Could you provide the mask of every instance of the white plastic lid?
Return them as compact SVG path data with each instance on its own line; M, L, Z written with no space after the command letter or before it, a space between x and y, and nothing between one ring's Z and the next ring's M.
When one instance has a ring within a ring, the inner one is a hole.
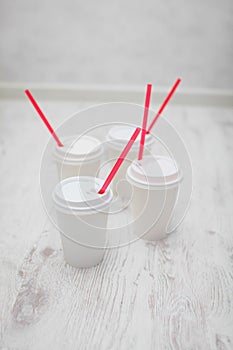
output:
M103 150L103 146L102 146L100 141L94 137L86 135L78 136L72 136L62 139L63 145L65 146L61 147L55 146L55 150L54 153L56 158L66 162L89 160L94 158L99 157L100 153L102 154Z
M107 139L113 147L118 149L122 149L122 145L126 144L128 142L132 135L135 130L135 127L126 125L118 125L113 127L109 130L109 131L107 135ZM149 146L153 144L154 140L151 134L146 134L145 139L145 146ZM138 148L139 146L140 141L140 137L137 137L132 147L133 148Z
M108 189L102 194L97 194L102 185L104 181L103 179L87 176L78 176L65 179L58 183L55 188L53 194L53 199L57 207L62 209L66 209L86 211L92 211L95 209L100 208L104 206L111 201L112 197L112 193L110 189Z
M169 157L161 156L146 156L140 161L136 160L132 162L127 171L127 176L128 180L134 184L136 184L148 187L149 186L163 186L172 185L180 181L182 177L181 173L178 168L178 166L175 161L175 160Z

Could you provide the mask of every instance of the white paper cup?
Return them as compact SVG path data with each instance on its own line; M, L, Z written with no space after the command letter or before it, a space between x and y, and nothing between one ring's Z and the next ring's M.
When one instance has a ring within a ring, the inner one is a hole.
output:
M103 179L85 176L75 177L64 179L55 187L53 194L53 198L57 215L57 222L61 236L61 239L63 247L64 257L67 263L75 267L91 267L101 262L103 258L106 247L106 232L109 205L112 199L112 193L110 189L107 189L104 194L100 195L98 191L101 187L103 183Z
M168 226L173 214L178 192L179 185L182 179L182 174L174 160L168 157L160 156L148 156L139 161L135 160L128 168L127 173L127 180L132 187L132 197L130 202L133 218L132 226L134 234L146 240L154 241L166 238L169 232Z
M104 148L100 141L92 136L83 135L81 136L72 136L62 139L64 146L60 147L56 145L54 149L54 156L56 160L58 172L59 180L61 180L69 177L85 175L83 176L97 176L100 166L104 150Z
M116 161L120 155L136 128L132 126L122 125L116 126L111 127L106 137L107 154L108 158L106 159L110 160L112 166ZM122 164L113 181L112 186L114 193L118 192L119 195L128 197L129 189L125 180L126 174L127 169L129 165L129 162L133 161L138 156L140 141L140 136L135 141L130 150L125 160ZM146 134L145 140L144 155L150 154L153 145L155 140L150 134ZM125 181L120 184L121 180ZM117 184L120 186L117 189Z

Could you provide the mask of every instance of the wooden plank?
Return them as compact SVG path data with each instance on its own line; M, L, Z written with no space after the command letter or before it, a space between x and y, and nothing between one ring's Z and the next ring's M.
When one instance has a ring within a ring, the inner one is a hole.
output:
M4 164L4 170L1 174L1 199L4 198L4 219L2 223L1 248L1 310L1 347L22 349L136 349L232 349L233 345L232 327L233 323L233 230L232 207L233 202L232 183L232 131L233 127L232 110L223 110L192 108L183 109L175 108L170 109L170 115L188 147L192 158L194 173L194 192L189 212L183 223L176 232L167 239L156 244L148 244L141 240L121 248L109 250L101 265L91 269L79 270L70 267L64 263L58 234L40 209L37 190L33 191L37 170L37 159L39 155L32 147L36 140L27 133L28 127L32 127L27 112L22 122L16 121L17 103L14 108L2 107L2 126L1 143L5 145L1 158ZM125 210L112 220L127 222L129 215ZM12 169L17 169L19 187L15 191L15 175ZM28 166L21 165L22 159L27 159ZM48 107L56 110L57 106L52 104ZM40 139L41 135L40 131L35 138ZM17 133L21 124L21 135ZM59 117L62 121L62 108ZM26 176L29 172L33 176Z

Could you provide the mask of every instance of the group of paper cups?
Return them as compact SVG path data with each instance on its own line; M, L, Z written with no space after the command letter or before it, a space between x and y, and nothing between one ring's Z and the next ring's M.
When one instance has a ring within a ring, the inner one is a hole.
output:
M104 253L107 248L107 224L112 201L117 194L117 184L122 180L129 186L131 195L129 204L133 219L132 230L136 237L151 241L155 241L167 237L167 228L172 216L177 198L179 186L182 178L182 174L173 158L162 156L152 155L151 150L155 140L150 134L146 135L144 158L138 162L139 137L134 143L127 157L127 161L124 162L116 175L112 184L103 194L97 193L105 180L98 177L102 164L107 161L110 165L115 163L135 128L127 125L115 125L109 129L104 143L95 137L86 135L63 138L63 147L55 146L54 151L54 157L56 161L59 179L53 193L53 201L56 209L57 225L61 234L64 256L66 262L75 267L89 267L97 265L103 259Z

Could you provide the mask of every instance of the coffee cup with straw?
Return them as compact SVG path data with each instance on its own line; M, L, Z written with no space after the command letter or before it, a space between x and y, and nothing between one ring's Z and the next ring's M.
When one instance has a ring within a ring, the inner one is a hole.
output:
M178 79L163 103L148 129L146 129L147 119L147 115L144 114L143 123L140 142L140 146L137 160L134 160L127 170L127 181L132 187L132 195L130 203L133 219L133 231L135 235L146 240L153 241L159 240L167 237L169 224L173 214L180 184L182 179L182 172L175 160L171 158L157 155L144 156L144 150L145 136L149 134L165 107L175 91L181 80Z
M107 223L109 208L112 198L112 190L108 187L122 164L126 156L140 132L140 128L137 128L130 139L105 181L95 177L82 176L69 178L61 181L55 188L53 194L53 201L55 206L57 217L57 224L60 232L64 255L66 262L75 267L91 267L101 262L107 247Z
M75 176L83 176L81 175L90 176L97 175L100 167L104 152L104 148L101 142L96 138L92 136L86 135L71 135L67 137L59 138L41 109L29 90L26 90L25 92L34 107L56 142L54 147L53 154L57 167L59 180Z
M106 136L106 156L112 166L118 157L120 150L127 144L128 140L134 129L134 127L130 125L124 124L115 125L110 128ZM139 144L139 137L134 143L125 161L115 176L112 185L112 189L114 194L119 196L128 200L130 195L129 192L129 188L125 179L127 168L130 163L137 157ZM144 107L144 115L148 115L152 88L152 84L147 84ZM148 134L145 137L145 153L150 155L155 139L152 135Z

